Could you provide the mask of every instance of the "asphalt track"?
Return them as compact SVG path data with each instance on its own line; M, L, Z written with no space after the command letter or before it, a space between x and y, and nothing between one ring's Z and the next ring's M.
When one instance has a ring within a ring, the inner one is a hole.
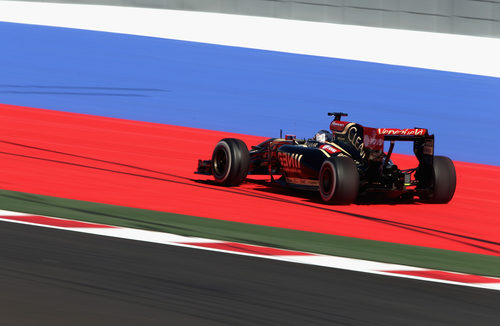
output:
M2 251L0 269L2 323L9 325L147 325L398 325L498 325L500 321L500 292L379 276L226 254L69 232L11 223L0 222L0 235Z

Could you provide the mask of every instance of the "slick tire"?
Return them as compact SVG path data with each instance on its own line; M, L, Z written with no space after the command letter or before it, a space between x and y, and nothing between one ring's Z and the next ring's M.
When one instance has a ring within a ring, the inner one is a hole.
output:
M330 204L345 205L351 204L356 198L358 194L359 182L359 174L353 159L346 157L331 157L324 161L320 170L319 177L319 189L321 197L323 201Z
M443 156L435 156L433 159L433 183L432 194L423 198L425 202L432 203L448 203L453 197L455 192L456 186L456 173L454 165L451 159L447 157Z
M212 169L212 173L216 182L221 185L226 186L236 186L242 183L246 178L248 171L250 158L248 149L245 143L239 139L229 138L224 138L215 147L213 153L211 163Z

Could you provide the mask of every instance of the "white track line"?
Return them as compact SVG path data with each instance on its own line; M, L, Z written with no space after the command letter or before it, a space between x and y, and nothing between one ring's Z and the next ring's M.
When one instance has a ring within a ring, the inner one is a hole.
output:
M238 15L185 11L111 6L23 2L15 1L0 1L0 21L74 28L130 34L225 45L347 59L482 75L500 77L500 66L497 61L500 56L500 39L458 35L324 23Z
M193 237L189 237L173 234L152 231L115 227L109 228L108 226L96 224L96 227L63 227L47 224L51 222L44 218L42 224L17 220L9 219L11 217L27 216L30 221L33 221L32 215L6 211L0 211L0 221L18 223L98 235L168 245L220 252L296 263L326 267L388 276L405 278L456 285L488 289L493 290L500 290L500 278L490 278L496 283L468 283L432 278L401 274L392 273L387 271L402 271L413 272L426 271L433 272L433 270L417 267L349 258L316 254L312 253L305 253L294 251L286 255L281 255L259 254L214 248L204 247L196 244L218 244L222 245L226 244L233 245L224 241ZM250 246L264 251L270 247ZM52 218L57 225L63 219L57 218ZM455 275L469 275L452 272Z
M63 228L73 231L88 233L99 235L107 236L140 241L144 241L161 244L166 244L187 242L206 243L219 243L222 241L193 237L188 237L174 234L159 232L136 229L124 228L116 228L94 229L90 230L87 228Z
M4 210L0 210L0 217L3 216L28 216L33 214L29 214L17 212L8 211Z

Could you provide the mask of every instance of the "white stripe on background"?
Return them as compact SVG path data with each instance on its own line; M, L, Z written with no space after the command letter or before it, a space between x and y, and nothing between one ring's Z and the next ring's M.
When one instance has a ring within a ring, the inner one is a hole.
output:
M217 44L347 59L432 69L489 76L500 77L500 39L458 35L345 25L237 15L141 8L110 6L0 1L0 21L55 26L122 33Z

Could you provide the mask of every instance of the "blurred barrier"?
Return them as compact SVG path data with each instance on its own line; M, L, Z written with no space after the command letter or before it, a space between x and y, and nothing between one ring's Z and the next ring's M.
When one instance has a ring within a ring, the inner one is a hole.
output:
M97 0L53 0L49 1L39 0L29 0L40 2L78 3L144 7L170 9L187 10L249 15L324 22L416 30L423 31L494 37L500 37L500 0L350 0L202 0Z

